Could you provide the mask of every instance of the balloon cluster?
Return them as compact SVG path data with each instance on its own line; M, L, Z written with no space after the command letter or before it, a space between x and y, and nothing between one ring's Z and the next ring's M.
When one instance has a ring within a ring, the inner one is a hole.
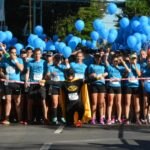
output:
M150 41L150 17L146 16L142 16L140 17L134 17L131 19L124 17L120 19L118 29L113 28L111 29L106 28L104 23L103 23L101 19L97 18L92 23L93 27L93 31L89 34L89 36L91 40L82 39L79 37L72 34L68 34L63 41L60 41L58 35L53 35L52 39L48 40L46 35L42 26L40 25L35 26L34 31L34 33L30 34L27 39L27 47L38 48L40 48L43 52L44 50L46 51L50 50L52 51L56 51L60 53L66 58L68 58L71 54L77 47L80 44L85 47L92 49L97 49L97 45L102 42L111 43L113 48L117 50L120 46L124 50L129 48L129 49L138 53L144 45ZM5 44L9 47L10 45L14 45L16 47L18 56L20 54L20 50L25 47L24 46L23 44L17 42L17 40L13 35L11 31L0 31L0 42L6 43ZM76 30L81 33L84 29L86 25L83 20L79 19L78 21L77 19L74 25ZM107 12L111 15L112 15L117 13L117 8L116 4L113 3L109 3L107 7Z

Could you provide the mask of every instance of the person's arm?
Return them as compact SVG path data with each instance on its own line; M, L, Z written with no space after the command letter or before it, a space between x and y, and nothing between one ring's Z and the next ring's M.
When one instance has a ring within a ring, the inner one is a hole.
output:
M131 72L131 71L125 62L121 57L120 60L122 64L125 68L128 73Z
M136 63L135 61L134 64L135 70L139 78L141 75L141 73L140 69L139 69L137 64Z
M25 75L25 88L29 87L29 82L28 84L29 80L29 76L30 72L28 68L27 71Z

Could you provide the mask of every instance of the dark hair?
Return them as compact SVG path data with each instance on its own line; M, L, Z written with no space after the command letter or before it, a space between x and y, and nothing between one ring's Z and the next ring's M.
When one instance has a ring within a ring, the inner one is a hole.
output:
M40 51L41 53L41 49L40 48L36 48L34 51L34 55L35 53Z
M74 77L75 75L74 70L71 68L67 69L65 71L65 78L69 78L67 77L72 76Z
M16 51L16 47L12 46L10 47L9 48L9 54L14 48Z
M26 50L26 51L33 50L31 47L27 47Z

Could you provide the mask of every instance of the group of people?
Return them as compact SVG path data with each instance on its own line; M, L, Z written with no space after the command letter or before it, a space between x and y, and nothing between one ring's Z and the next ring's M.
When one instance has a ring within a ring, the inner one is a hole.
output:
M39 48L33 49L29 47L20 51L20 56L17 56L15 47L11 47L7 50L6 46L1 43L0 46L0 96L1 100L0 105L0 116L3 124L6 125L10 124L10 115L12 111L16 112L15 119L22 124L32 124L36 121L42 121L46 124L52 123L56 125L60 123L81 127L83 122L87 122L93 125L98 124L104 125L105 124L110 125L114 123L122 123L129 124L132 122L139 124L145 124L150 123L150 102L149 98L150 94L150 90L146 88L145 84L150 84L150 57L147 53L147 50L141 50L140 54L123 52L118 51L114 52L109 48L105 49L101 48L96 51L91 51L85 48L79 49L73 52L69 58L65 58L60 54L52 51L42 52Z

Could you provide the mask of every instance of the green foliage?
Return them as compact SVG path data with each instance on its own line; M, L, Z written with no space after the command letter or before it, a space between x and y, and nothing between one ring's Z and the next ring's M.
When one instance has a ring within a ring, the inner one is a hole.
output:
M149 10L150 4L150 0L126 0L126 3L124 13L128 15L130 18L134 16L140 16L144 15L149 16L150 14L150 8Z
M90 39L90 33L93 29L92 22L97 18L101 18L103 15L103 11L105 8L104 4L100 3L97 1L91 1L91 2L90 6L82 7L79 8L77 12L77 13L71 15L71 14L66 15L66 17L61 20L57 20L58 22L58 24L56 26L56 33L63 38L68 34L71 33L75 35L79 36L84 39ZM84 30L80 33L81 32L76 31L74 24L77 19L81 19L85 22L85 26Z

